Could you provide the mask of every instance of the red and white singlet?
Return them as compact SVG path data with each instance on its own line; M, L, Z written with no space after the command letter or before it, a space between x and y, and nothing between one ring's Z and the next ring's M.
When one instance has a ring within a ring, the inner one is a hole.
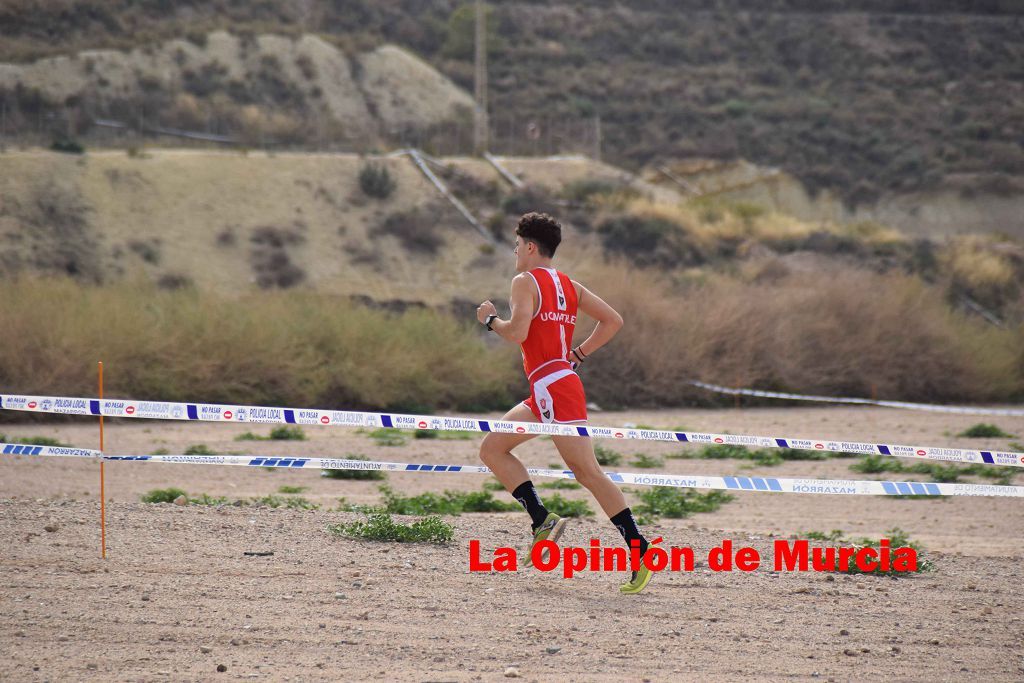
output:
M527 337L521 345L525 373L531 387L531 397L523 402L542 423L582 422L587 420L585 392L578 376L572 369L569 360L578 307L577 293L569 277L555 269L536 268L526 273L535 281L539 303L531 322Z

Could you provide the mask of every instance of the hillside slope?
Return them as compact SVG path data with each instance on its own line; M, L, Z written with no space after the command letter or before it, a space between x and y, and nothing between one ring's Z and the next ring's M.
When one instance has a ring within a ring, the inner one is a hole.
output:
M834 188L849 204L868 203L887 193L951 185L956 190L1020 193L1012 177L1024 175L1021 110L1024 106L1024 6L1012 1L916 0L718 0L648 1L630 3L504 2L493 6L490 102L502 153L525 153L530 147L522 132L531 121L539 124L545 143L551 127L565 120L601 118L605 153L614 163L632 168L666 157L745 158L789 171L811 189ZM412 49L468 91L472 86L471 19L455 0L427 3L400 0L327 4L271 2L241 5L224 0L175 3L90 0L73 4L17 0L0 6L0 60L21 62L88 48L133 48L190 35L199 43L210 30L225 28L244 33L319 34L353 56L390 42Z
M368 161L356 155L232 153L155 149L135 157L122 152L96 152L80 157L38 151L0 154L0 276L21 273L68 273L93 282L145 276L171 287L189 283L230 294L258 287L308 287L324 293L363 296L379 301L412 301L445 306L454 300L506 296L513 265L510 251L492 244L466 223L406 157L382 157L368 160L388 169L397 186L386 202L369 198L361 191L358 176ZM508 166L528 180L555 185L598 172L612 177L617 171L585 160L548 161L511 160ZM592 238L570 231L565 238L577 241L564 267L600 259L601 251ZM460 159L453 164L478 183L499 183L498 173L481 160ZM505 222L504 245L510 245L513 222Z
M138 131L152 132L153 125L226 136L238 143L272 145L311 141L322 147L340 144L367 150L398 130L427 127L465 116L472 105L471 97L423 61L396 46L388 45L350 56L320 38L309 34L294 38L278 35L238 36L222 30L188 40L175 39L126 51L94 49L39 60L26 64L0 64L0 99L4 104L4 127L17 135L52 133L76 138L94 131L98 119L112 119ZM41 118L58 119L42 126Z

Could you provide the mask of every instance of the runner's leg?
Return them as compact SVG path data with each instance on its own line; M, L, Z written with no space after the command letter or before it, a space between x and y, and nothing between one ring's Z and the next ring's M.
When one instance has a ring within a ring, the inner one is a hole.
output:
M593 448L592 440L588 437L553 436L552 439L566 465L572 470L578 482L592 493L600 506L609 518L613 517L628 506L620 489L601 469L597 461Z
M480 447L480 458L492 471L496 477L511 494L519 485L529 480L529 475L524 465L511 451L518 446L536 436L532 434L513 434L489 432L483 440ZM533 413L527 406L520 403L503 416L502 421L538 422Z

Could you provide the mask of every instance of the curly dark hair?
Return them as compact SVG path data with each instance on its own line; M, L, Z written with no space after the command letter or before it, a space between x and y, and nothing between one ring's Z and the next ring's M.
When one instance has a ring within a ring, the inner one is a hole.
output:
M562 226L550 214L531 212L522 216L517 225L516 234L525 240L535 242L542 256L553 257L561 241Z

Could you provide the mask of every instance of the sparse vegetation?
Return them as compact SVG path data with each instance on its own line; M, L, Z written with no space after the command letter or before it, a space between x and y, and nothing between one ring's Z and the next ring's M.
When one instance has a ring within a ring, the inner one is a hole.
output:
M863 457L849 467L852 471L870 474L876 474L885 472L900 473L910 473L927 475L931 481L942 483L954 483L960 481L960 477L973 475L992 480L1001 485L1010 485L1017 473L1015 468L1000 466L994 466L977 463L963 464L928 462L917 462L907 466L899 459L887 456L872 454Z
M194 444L186 448L183 453L185 455L217 455L217 453L204 444Z
M71 447L71 446L51 437L41 436L34 436L14 438L9 441L5 435L0 434L0 442L39 446L54 447Z
M604 466L614 466L621 463L621 455L615 451L611 449L595 443L594 446L595 455L599 465ZM555 468L560 469L562 465L558 464Z
M188 496L184 490L174 487L162 489L154 489L141 496L142 503L172 503L178 498L182 496Z
M301 427L297 426L290 427L286 426L280 426L271 430L269 437L270 440L281 441L302 441L306 440L305 434Z
M807 532L801 536L807 539L821 541L831 546L842 546L858 548L870 547L878 551L880 547L880 539L861 538L857 539L846 539L841 530L833 530L829 533L817 532ZM907 533L899 528L893 528L885 532L885 536L889 541L890 548L894 549L902 547L906 547L914 549L918 555L916 572L930 572L935 570L934 562L922 556L923 548L918 544L910 539ZM865 573L878 575L893 576L905 575L905 572L892 570L883 571L879 565L875 570L867 572L862 571L855 563L851 561L847 570L835 569L839 573L858 574Z
M562 517L578 517L593 516L593 512L589 507L585 500L564 498L561 494L557 493L543 498L544 505L548 510Z
M407 445L408 439L408 432L393 428L378 428L368 434L369 438L373 439L378 446L395 447Z
M655 468L663 466L664 462L662 458L648 455L643 453L638 453L630 463L631 466L639 468Z
M271 494L265 496L253 498L251 502L253 505L274 508L278 508L283 507L287 509L316 510L320 509L320 505L312 502L303 497L295 496L291 496L283 497Z
M652 524L657 517L684 518L696 513L713 512L729 501L733 500L733 496L722 491L714 490L703 493L690 489L681 489L669 487L651 487L640 491L638 496L642 502L634 508L640 524Z
M306 491L308 487L302 486L281 485L278 489L278 493L283 494L300 494Z
M454 528L436 516L430 516L407 525L393 520L388 513L375 513L367 516L365 520L344 524L328 525L328 530L333 534L366 540L386 542L416 542L442 544L450 543L454 537Z
M380 470L360 469L356 470L334 469L325 469L321 471L322 476L333 479L356 480L382 480L386 478L386 472ZM351 460L368 460L367 457L357 454L346 454L343 458Z
M297 426L292 427L284 426L280 426L271 430L269 436L264 437L249 431L235 437L235 441L267 441L271 440L280 441L302 441L306 440L305 434L301 427Z
M538 485L538 488L543 489L570 490L578 490L582 488L580 484L574 481L566 479L555 479L554 481L546 482ZM503 486L501 490L504 490Z
M437 514L458 515L464 512L501 512L522 510L517 503L506 503L495 499L491 491L467 492L445 491L442 495L429 492L410 497L401 494L386 486L380 486L383 497L383 511L394 514L415 515Z
M970 427L956 436L960 437L977 438L1014 438L1014 435L1006 433L996 425L987 423L979 423Z
M429 430L416 430L413 434L414 439L461 440L471 440L480 436L478 432L463 431Z

